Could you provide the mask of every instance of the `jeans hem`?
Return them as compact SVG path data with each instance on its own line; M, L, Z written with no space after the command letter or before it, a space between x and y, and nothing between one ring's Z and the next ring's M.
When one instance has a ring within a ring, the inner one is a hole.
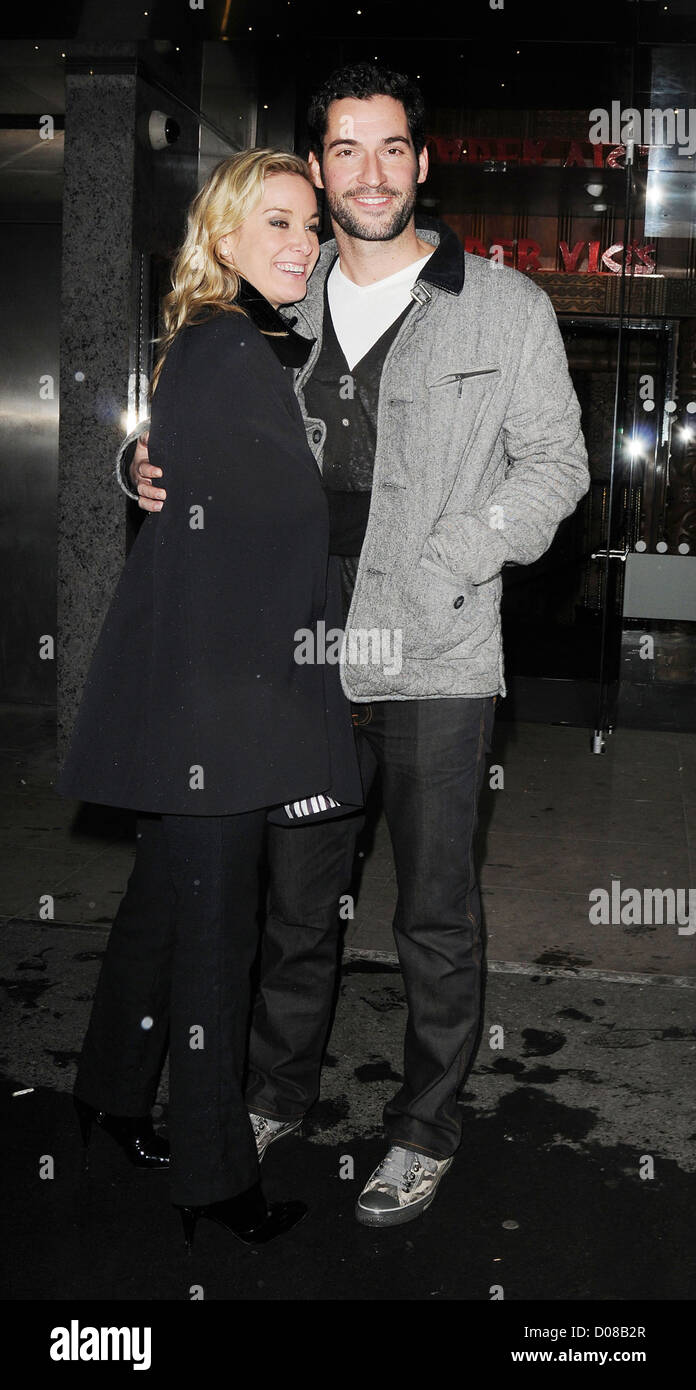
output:
M422 1153L439 1161L442 1161L453 1156L457 1152L457 1148L446 1154L435 1152L420 1142L410 1138L406 1140L387 1133L387 1138L390 1145L401 1147L414 1152Z
M249 1111L259 1116L277 1122L286 1123L305 1118L306 1111L299 1112L294 1114L282 1114L275 1112L266 1107L260 1108L254 1100L247 1096L245 1102Z

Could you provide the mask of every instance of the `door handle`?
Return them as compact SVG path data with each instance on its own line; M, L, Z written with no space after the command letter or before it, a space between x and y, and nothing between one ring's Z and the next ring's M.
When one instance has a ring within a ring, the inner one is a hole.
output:
M592 553L591 557L593 560L610 558L608 559L617 559L625 562L629 553L628 549L622 551L615 549L611 549L607 552L606 550Z

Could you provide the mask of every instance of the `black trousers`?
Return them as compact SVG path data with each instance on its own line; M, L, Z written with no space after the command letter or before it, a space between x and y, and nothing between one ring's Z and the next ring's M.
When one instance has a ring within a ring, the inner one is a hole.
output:
M402 1087L383 1111L387 1140L441 1158L454 1154L462 1135L458 1096L473 1054L480 1017L482 943L479 894L473 858L477 805L492 734L495 697L377 702L356 707L359 749L365 789L377 769L381 771L384 806L395 857L398 891L394 930L408 1004ZM261 981L251 1031L247 1096L250 1109L274 1119L301 1116L318 1096L322 1052L330 1016L339 937L338 901L349 885L357 835L364 821L358 816L299 829L275 829L270 841L270 901L262 948Z
M359 748L366 788L378 767L382 775L384 804L396 860L398 897L394 928L408 1002L403 1085L383 1113L388 1140L443 1158L453 1153L461 1140L458 1094L471 1060L479 1023L482 957L479 898L472 853L477 804L493 728L494 697L383 702L357 707ZM270 901L262 949L261 986L254 1013L249 1048L248 1107L275 1119L303 1115L318 1095L321 1059L329 1024L340 938L339 898L348 888L361 816L295 828L269 827ZM172 946L186 934L171 924L183 916L175 894L205 817L179 821L174 872L170 871L165 820L141 820L134 871L111 934L76 1083L78 1096L114 1113L140 1114L152 1107L167 1040ZM186 1030L202 1019L207 980L201 975L190 1004L185 984L170 996L177 1015L172 1020L172 1169L174 1201L204 1202L216 1197L181 1195L194 1189L177 1178L196 1171L189 1157L179 1165L178 1154L193 1150L205 1179L194 1190L228 1196L254 1182L249 1129L234 1086L226 1092L234 1119L226 1127L231 1147L239 1141L240 1154L225 1149L218 1118L216 1147L184 1130L189 1105L204 1126L213 1114L187 1090L201 1079L193 1058L181 1050ZM235 916L247 923L226 952L239 1006L236 1028L248 1018L248 963L256 937L251 921L250 862L258 857L255 825L249 861L231 852L224 866L224 883L247 882L248 905ZM195 964L196 943L179 945L176 974ZM223 1062L237 1079L241 1045L224 1049ZM183 902L193 900L191 875L185 876ZM209 910L204 935L217 931ZM154 1020L146 1031L140 1026L144 1016ZM175 1089L180 1072L184 1090Z
M167 1045L170 1053L170 1098L171 1192L174 1203L196 1205L226 1199L250 1187L258 1178L257 1151L242 1090L250 1010L250 971L258 946L259 864L265 839L266 811L226 817L140 817L135 866L110 934L76 1080L75 1093L88 1103L117 1115L142 1115L152 1107Z

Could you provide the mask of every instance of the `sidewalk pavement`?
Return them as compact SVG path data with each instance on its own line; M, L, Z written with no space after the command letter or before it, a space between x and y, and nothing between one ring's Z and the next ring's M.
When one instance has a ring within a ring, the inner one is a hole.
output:
M482 1043L465 1091L463 1144L430 1210L412 1224L378 1232L357 1225L352 1211L360 1186L383 1155L381 1108L399 1083L405 1006L400 974L394 967L357 957L346 960L319 1100L307 1118L304 1134L275 1143L263 1162L268 1199L301 1198L311 1207L308 1217L290 1235L255 1253L218 1227L201 1222L191 1258L186 1253L164 1174L133 1170L106 1134L95 1133L89 1171L84 1173L70 1089L101 953L98 942L79 929L19 924L6 930L4 985L11 1004L2 1103L11 1140L1 1161L9 1283L4 1296L17 1299L189 1300L196 1285L208 1300L489 1300L501 1292L506 1300L686 1300L694 1297L692 1215L696 1194L692 1098L696 1053L692 987L665 984L631 985L551 973L489 973ZM166 1122L166 1073L158 1100L157 1123ZM54 1162L53 1178L39 1176L48 1155Z

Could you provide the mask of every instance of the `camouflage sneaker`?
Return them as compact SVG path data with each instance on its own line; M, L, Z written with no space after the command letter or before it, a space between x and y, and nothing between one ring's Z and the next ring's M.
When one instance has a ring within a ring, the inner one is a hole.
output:
M365 1186L358 1199L355 1214L360 1223L372 1226L389 1226L406 1223L418 1217L434 1200L439 1182L453 1162L452 1157L440 1160L399 1146L392 1146Z
M279 1121L251 1112L250 1119L252 1125L259 1161L263 1160L267 1147L276 1140L297 1130L301 1127L304 1117L286 1121Z

